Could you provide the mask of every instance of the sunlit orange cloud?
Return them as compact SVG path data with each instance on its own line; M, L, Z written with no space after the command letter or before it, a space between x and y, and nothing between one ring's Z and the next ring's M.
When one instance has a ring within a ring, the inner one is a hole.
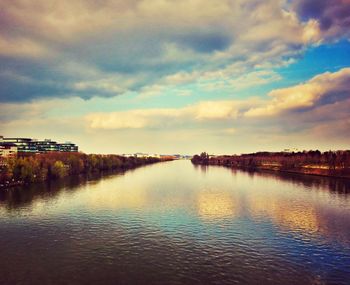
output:
M348 87L350 83L350 68L344 68L336 72L332 73L327 72L316 76L307 82L303 84L298 85L282 89L273 90L268 94L272 99L262 106L256 108L252 108L245 113L245 116L250 117L256 117L277 115L284 111L313 107L318 104L321 105L325 104L319 101L323 100L330 104L330 100L335 101L346 99L348 94Z

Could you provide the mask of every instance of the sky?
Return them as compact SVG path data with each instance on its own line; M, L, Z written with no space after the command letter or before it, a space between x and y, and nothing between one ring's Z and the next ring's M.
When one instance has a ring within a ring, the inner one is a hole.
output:
M193 154L205 151L215 154L234 154L261 151L277 151L294 148L302 150L317 149L322 150L349 149L350 123L350 0L217 0L59 0L0 0L0 134L6 137L50 138L60 142L71 141L79 145L81 151L88 153L133 153L138 152L172 154Z

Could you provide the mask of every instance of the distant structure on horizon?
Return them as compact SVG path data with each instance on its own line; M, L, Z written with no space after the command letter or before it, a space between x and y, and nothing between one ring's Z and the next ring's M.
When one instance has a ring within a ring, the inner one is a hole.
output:
M189 155L173 154L152 154L142 153L138 152L140 153L128 154L122 154L122 156L129 157L145 158L150 157L164 158L181 159L190 159L193 157Z
M291 153L295 152L299 152L301 151L297 148L291 148L287 149L284 149L283 152Z
M0 135L0 156L6 157L9 156L15 156L18 154L30 154L52 152L78 152L78 146L71 142L59 143L50 139L40 140L29 138L6 138Z

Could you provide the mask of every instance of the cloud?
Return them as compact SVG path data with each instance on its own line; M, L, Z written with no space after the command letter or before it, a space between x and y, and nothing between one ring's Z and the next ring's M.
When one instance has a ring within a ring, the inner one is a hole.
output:
M350 34L349 28L350 22L350 1L346 0L334 0L330 1L326 0L297 0L293 2L294 8L299 16L304 20L315 19L319 24L320 29L324 37L328 39L336 39L340 37L345 37L349 38Z
M215 153L235 153L262 150L279 150L289 147L296 147L302 149L313 148L330 149L347 147L350 136L349 120L350 96L348 89L350 73L349 67L332 73L327 72L314 77L304 83L270 92L270 99L256 98L249 97L237 100L207 100L172 108L144 108L132 109L134 106L128 106L129 110L124 110L123 97L101 98L94 98L90 100L83 100L78 97L36 101L28 103L5 103L0 105L0 128L4 136L31 136L41 138L46 137L58 140L71 140L78 143L85 152L100 152L103 144L103 152L132 152L143 151L158 152L167 151L171 153L185 151L192 153L205 150ZM103 105L104 112L99 111Z
M204 101L191 105L180 108L143 109L125 111L102 113L94 113L86 116L86 120L90 128L95 129L131 129L154 128L162 129L168 127L180 127L185 128L200 124L206 124L209 122L223 123L221 122L232 122L233 119L237 117L240 109L244 108L244 106L251 106L256 99L250 99L246 101Z
M296 14L285 5L284 1L267 0L261 2L241 0L237 1L185 0L176 1L154 0L140 0L126 1L120 0L86 1L81 0L71 1L66 0L56 1L39 0L33 1L5 0L0 2L0 60L3 72L17 75L9 81L6 75L0 74L0 83L3 87L0 92L0 101L5 102L26 101L46 97L71 97L78 96L85 99L97 96L108 97L123 94L131 91L138 92L150 86L171 84L182 85L205 80L209 75L214 79L220 80L221 73L234 81L236 75L231 71L237 66L244 67L244 71L251 72L259 65L273 66L286 62L303 51L304 47L319 40L317 21L311 20L304 22L299 20ZM18 80L26 76L28 81Z
M69 118L76 116L76 112L79 107L83 105L85 101L79 98L70 98L58 99L54 99L35 101L34 102L12 103L4 103L0 104L0 124L4 126L10 123L16 122L20 122L28 124L31 124L32 120L45 122L47 120L53 117L54 114L58 114L60 118L64 117Z
M187 111L191 112L196 120L204 121L209 120L224 120L228 119L230 120L235 118L238 116L238 112L241 102L233 101L209 101L207 102L201 102L193 107L189 107Z
M141 99L148 99L152 97L161 96L164 91L165 93L165 86L164 86L156 84L154 85L146 86L139 91L139 95L138 98Z
M238 90L248 88L248 87L264 85L269 83L281 80L282 78L279 74L273 71L269 70L258 70L250 72L249 72L242 75L236 78L229 80L229 84L232 86L233 90Z
M50 51L46 47L41 44L36 42L31 39L21 38L23 37L12 39L10 38L0 37L0 55L11 57L21 57L40 58L49 56Z
M232 40L229 35L221 34L216 32L210 33L202 33L191 35L180 36L178 40L180 44L190 48L198 52L203 53L208 53L216 51L220 51L224 50L229 47Z
M177 117L181 112L181 110L171 109L153 109L149 110L137 110L117 112L113 112L105 114L91 114L87 116L87 120L89 123L90 128L95 129L136 129L148 127L152 127L160 125L166 120Z
M128 147L131 140L135 140L134 148L140 138L155 142L157 135L172 146L191 139L194 143L188 145L188 149L206 142L217 149L224 146L228 149L263 143L260 147L287 143L294 138L304 142L325 136L341 141L350 136L348 131L349 68L321 74L301 84L273 90L264 95L262 90L271 90L272 86L286 86L277 68L288 66L299 59L309 47L349 37L349 1L275 0L260 1L252 0L223 1L201 0L104 0L100 1L2 0L0 4L0 126L2 131L17 135L31 132L62 133L69 124L70 135L84 137L83 144L93 134L105 134L112 141L122 133L125 137L118 147ZM292 72L298 71L291 66Z
M252 98L232 100L204 101L178 108L141 109L126 111L99 113L88 114L85 119L89 129L97 131L102 130L136 130L143 132L154 130L166 133L193 130L194 133L201 129L204 137L204 130L208 138L221 137L234 137L244 144L249 141L260 142L262 147L275 146L279 143L281 148L292 143L298 147L314 147L315 139L326 139L325 146L329 141L342 145L345 139L350 139L349 119L350 101L350 95L348 87L350 83L350 68L345 68L333 73L327 72L316 76L304 83L286 88L273 90L269 94L271 99Z
M317 107L318 106L332 103L344 100L350 97L350 68L345 68L333 73L328 72L316 76L307 82L302 84L286 88L274 90L268 94L272 99L268 101L262 106L249 109L244 115L248 117L260 117L277 115L283 112L293 111L295 112Z

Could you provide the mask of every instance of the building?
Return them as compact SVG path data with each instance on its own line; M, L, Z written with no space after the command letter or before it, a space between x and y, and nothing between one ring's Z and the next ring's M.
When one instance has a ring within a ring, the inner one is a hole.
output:
M132 154L122 154L122 156L127 157L133 157L136 155Z
M78 146L77 146L73 143L69 142L65 142L65 143L58 144L59 147L59 151L62 152L78 152Z
M34 141L30 138L10 138L0 137L0 144L2 145L7 143L11 143L17 146L17 151L20 152L31 153L35 153L38 151Z
M150 156L152 157L159 158L160 158L160 154L151 154Z
M4 143L0 144L0 157L13 157L17 156L17 146L15 144L11 143Z
M17 153L21 153L22 155L29 154L41 153L54 152L78 152L78 146L71 142L59 143L50 139L41 140L37 140L30 138L6 138L0 135L0 146L5 146L9 144L13 144L17 149ZM7 153L9 151L6 147L1 148ZM14 149L11 150L14 151Z
M154 157L158 158L162 157L158 154L152 154L140 153L136 153L133 155L129 155L132 156L139 158L143 158ZM123 156L128 156L126 155L125 155Z
M149 157L149 155L144 153L135 153L134 156L138 158L144 158Z
M288 149L284 149L283 152L290 153L296 152L300 152L300 150L296 148L292 148Z
M44 141L34 141L34 143L36 147L38 152L45 152L60 151L60 145L56 142L49 139L45 139Z

